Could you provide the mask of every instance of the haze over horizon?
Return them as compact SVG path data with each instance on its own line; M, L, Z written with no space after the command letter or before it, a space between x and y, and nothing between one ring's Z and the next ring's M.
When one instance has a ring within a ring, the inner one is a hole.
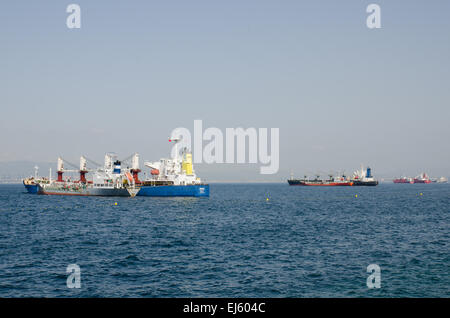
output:
M166 1L55 1L28 2L20 0L3 4L0 14L1 63L0 82L0 162L55 162L59 155L77 164L81 154L102 163L104 153L113 151L123 158L137 151L141 156L141 167L146 159L153 161L169 155L171 147L167 140L173 128L184 127L192 131L194 120L202 119L204 128L216 127L225 132L225 128L280 128L280 169L276 175L259 175L260 165L199 164L194 167L201 178L213 180L281 180L289 176L291 170L297 175L344 171L349 174L364 164L372 167L375 176L416 175L424 171L435 177L450 176L450 148L446 140L450 137L450 59L449 1L345 1L276 1L262 0L230 1L182 0ZM366 8L372 2L381 6L382 29L368 29ZM66 8L72 2L81 6L81 29L68 29Z

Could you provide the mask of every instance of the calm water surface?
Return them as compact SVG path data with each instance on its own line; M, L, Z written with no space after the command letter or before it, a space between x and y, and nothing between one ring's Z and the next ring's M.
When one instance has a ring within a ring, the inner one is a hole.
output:
M0 185L0 297L377 297L450 297L450 184L410 185L381 184L377 187L336 187L332 188L290 187L286 184L212 184L210 198L114 198L43 196L26 194L22 185ZM66 288L66 266L77 263L81 269L81 289ZM369 290L366 285L368 264L378 264L381 268L381 288Z

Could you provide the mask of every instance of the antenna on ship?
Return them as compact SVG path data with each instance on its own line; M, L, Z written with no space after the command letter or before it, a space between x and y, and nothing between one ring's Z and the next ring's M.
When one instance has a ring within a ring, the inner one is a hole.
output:
M170 138L169 136L169 142L175 142L175 146L174 147L175 153L174 160L178 160L179 153L178 150L178 144L181 140L181 138Z

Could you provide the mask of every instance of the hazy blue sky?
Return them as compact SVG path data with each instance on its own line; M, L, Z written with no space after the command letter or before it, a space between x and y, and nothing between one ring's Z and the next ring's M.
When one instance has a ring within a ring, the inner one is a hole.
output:
M59 154L75 162L82 153L101 162L105 151L115 151L124 157L137 150L143 159L156 160L170 152L167 138L172 129L180 126L193 129L193 119L202 119L204 127L280 127L280 173L263 179L279 179L287 177L291 168L297 174L357 169L361 163L370 164L378 175L417 174L423 170L436 176L449 175L450 165L450 109L450 1L279 1L256 0L100 1L55 1L10 1L2 3L0 10L0 136L0 161L55 161ZM219 165L197 167L202 177L217 180L260 179L258 165L247 167ZM71 30L66 27L66 8L71 2L81 5L82 29ZM366 27L366 6L374 2L381 6L382 29L371 30Z

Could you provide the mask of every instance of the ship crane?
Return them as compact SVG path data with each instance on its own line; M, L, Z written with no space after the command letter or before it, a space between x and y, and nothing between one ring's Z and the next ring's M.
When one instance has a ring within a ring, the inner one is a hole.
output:
M87 160L85 156L81 156L80 158L80 162L79 166L72 163L66 160L61 157L58 158L57 171L58 177L57 181L60 182L64 182L63 177L63 173L66 172L79 172L80 176L80 180L79 181L83 183L87 183L86 176L86 174L90 171L95 171L92 169L88 169L87 166ZM64 168L64 163L65 163L74 168L76 168L71 170L65 169Z
M131 167L130 172L131 172L135 183L139 184L141 182L138 177L138 175L141 171L139 167L139 154L137 153L133 153L133 154L124 159L120 160L122 162L126 162L130 163L130 158L131 160Z
M66 172L74 172L79 170L72 170L64 169L64 163L66 163L70 165L71 166L76 167L76 165L74 165L71 163L65 160L61 157L58 157L57 162L57 182L64 182L63 177L63 173Z

